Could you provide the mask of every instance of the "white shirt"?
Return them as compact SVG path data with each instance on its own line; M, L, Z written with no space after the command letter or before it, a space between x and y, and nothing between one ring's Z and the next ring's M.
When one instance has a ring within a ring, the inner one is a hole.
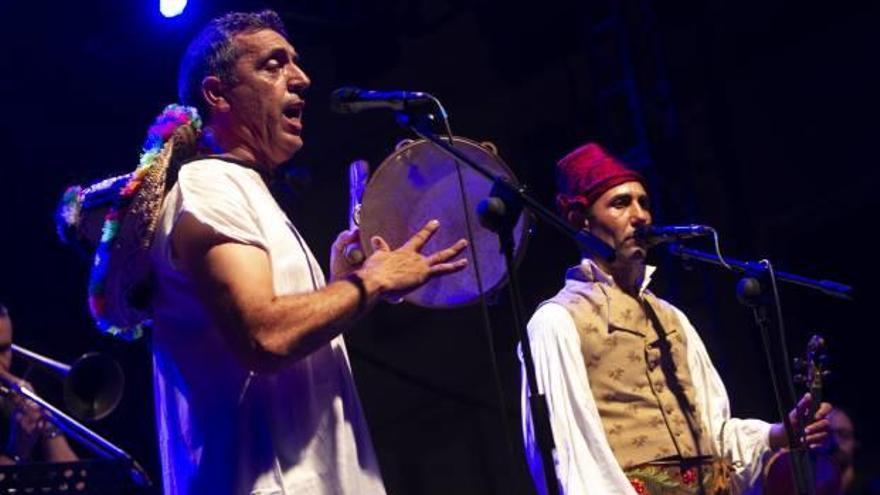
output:
M235 356L195 292L192 281L177 266L170 247L170 234L184 211L232 242L258 246L269 255L275 295L309 292L324 285L323 274L309 249L273 198L259 174L252 169L216 159L205 159L183 165L176 184L166 196L151 252L157 284L154 306L155 329L152 336L156 417L165 494L221 495L232 494L385 494L379 469L354 385L343 339L339 336L320 349L272 374L257 374L247 369Z
M563 494L593 495L618 494L637 495L617 462L609 445L589 382L581 350L579 335L569 311L557 303L546 303L540 306L529 322L528 329L539 391L546 395L556 449L556 474ZM716 455L730 459L734 469L732 484L734 493L742 492L755 481L760 473L762 455L769 450L768 438L770 425L760 420L731 418L729 402L725 388L706 351L704 344L684 314L675 309L687 339L687 362L694 384L697 408L703 423L711 433ZM540 452L536 442L528 400L528 388L524 364L521 369L522 381L521 402L525 448L529 467L539 493L546 494ZM641 292L647 287L654 268L648 267ZM593 261L586 259L581 262L595 273Z

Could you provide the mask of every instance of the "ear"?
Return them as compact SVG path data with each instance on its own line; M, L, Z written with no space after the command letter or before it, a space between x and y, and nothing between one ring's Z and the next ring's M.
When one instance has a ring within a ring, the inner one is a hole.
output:
M589 229L589 222L587 218L586 213L580 205L573 205L566 214L566 219L569 224L576 229Z
M225 95L226 88L222 82L217 76L209 75L202 80L201 88L202 96L212 114L220 112L228 111L230 107Z

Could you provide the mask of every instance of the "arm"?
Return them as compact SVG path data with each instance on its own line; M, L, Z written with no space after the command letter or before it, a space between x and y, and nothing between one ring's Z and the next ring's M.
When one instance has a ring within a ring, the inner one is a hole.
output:
M568 311L558 304L548 303L540 307L530 321L528 327L538 386L547 399L556 450L556 474L559 478L562 493L597 493L636 494L617 463L607 441L598 411L590 389L587 373L580 350L580 339ZM544 495L545 489L540 454L536 441L529 408L527 385L523 366L521 397L524 442L528 463L538 492Z
M43 421L39 408L34 404L17 393L13 392L4 399L10 401L11 409L8 424L8 439L0 457L0 464L8 465L31 460L34 450L41 438L43 427ZM26 387L32 390L31 384L6 372L2 372L5 380L17 382L22 387Z
M46 431L53 431L48 426L41 429L31 428L25 433L22 426L16 425L12 428L20 431L11 433L18 436L19 441L11 440L4 453L0 454L0 465L10 465L18 463L11 455L25 462L30 461L37 442L41 445L44 462L72 462L77 461L78 457L62 434L49 435ZM28 437L28 440L21 441L23 437Z
M418 252L440 225L436 222L430 222L401 247L392 251L382 238L373 238L373 245L376 250L355 273L362 281L366 300L361 304L361 291L356 283L344 279L334 281L318 291L302 294L278 296L274 294L269 256L262 248L228 241L186 212L179 219L172 235L172 246L183 270L195 281L199 294L232 347L249 367L256 369L272 369L291 359L300 359L327 343L340 333L344 324L356 317L359 306L369 307L385 292L411 290L432 277L459 270L466 266L466 259L448 262L467 245L463 240L448 248L427 256ZM346 242L353 242L352 236L340 236L333 251L342 251Z
M77 457L59 430L47 420L41 408L26 398L17 394L11 394L8 398L14 406L9 423L9 436L8 441L0 455L0 464L5 465L31 461L38 446L42 449L44 462L67 462L76 461ZM4 372L4 380L15 380L23 387L33 390L31 385L27 382Z
M53 425L47 424L43 431L43 436L41 440L41 444L45 461L50 462L73 462L78 460L79 458L70 446L65 436Z

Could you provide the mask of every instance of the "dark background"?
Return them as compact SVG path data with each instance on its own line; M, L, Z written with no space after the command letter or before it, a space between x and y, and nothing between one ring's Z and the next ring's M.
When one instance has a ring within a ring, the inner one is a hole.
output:
M17 343L67 362L93 348L109 352L125 366L129 381L122 407L94 428L134 454L159 479L153 425L148 342L125 344L96 335L85 304L88 263L56 240L52 217L63 187L133 170L148 123L166 104L176 100L176 64L186 42L206 20L225 11L273 7L281 13L313 84L307 95L305 147L293 160L298 176L308 175L309 187L280 197L326 268L330 242L347 224L347 162L358 157L378 164L406 134L383 112L344 116L329 113L328 94L340 85L425 90L439 97L450 113L455 134L494 142L507 163L545 205L552 205L553 163L585 140L599 140L645 172L651 181L657 221L665 223L699 222L717 227L725 254L743 259L771 258L778 269L855 285L856 302L834 300L801 288L783 287L781 294L792 352L800 350L811 332L822 331L830 343L833 373L827 396L853 416L861 443L860 468L877 470L879 429L874 421L878 338L870 306L874 298L878 170L875 138L880 82L876 53L880 40L878 3L815 4L777 0L653 2L647 0L553 1L514 6L514 2L442 0L330 1L192 1L180 18L162 19L155 1L96 0L91 2L3 2L0 67L0 140L0 297L14 317ZM519 371L506 299L492 309L494 350L503 400L500 409L489 344L476 308L431 312L406 306L382 306L347 335L355 375L389 494L529 493L519 434ZM675 260L659 254L655 291L685 310L703 337L728 389L736 416L773 419L775 407L751 312L735 302L735 275L699 266L688 272ZM577 251L550 227L539 225L520 268L527 313L559 289L565 267L577 262ZM50 398L57 387L41 385Z

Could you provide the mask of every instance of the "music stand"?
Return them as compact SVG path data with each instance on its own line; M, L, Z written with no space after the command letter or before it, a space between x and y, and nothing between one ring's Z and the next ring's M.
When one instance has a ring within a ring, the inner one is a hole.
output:
M97 459L64 463L54 463L40 462L0 466L0 495L25 494L56 495L98 495L134 493L135 488L132 484L128 475L130 468L125 461L118 460Z

